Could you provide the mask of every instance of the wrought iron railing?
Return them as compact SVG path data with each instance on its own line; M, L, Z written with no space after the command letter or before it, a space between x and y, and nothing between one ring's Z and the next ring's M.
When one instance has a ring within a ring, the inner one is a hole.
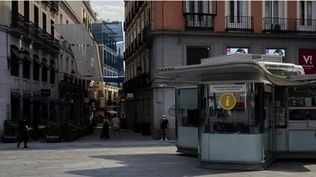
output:
M266 32L316 32L316 19L302 19L284 18L270 17L266 17L264 18L263 19L263 31Z
M214 28L214 19L212 15L198 14L184 14L185 16L186 25L186 29L195 30L213 30Z
M250 16L226 16L225 19L225 25L226 31L253 31L253 18Z
M30 37L33 40L38 42L44 47L48 47L52 49L57 50L59 47L59 41L50 35L47 31L40 28L36 25L30 21L25 18L25 17L18 13L12 13L12 21L11 26L17 31L18 31L26 36Z

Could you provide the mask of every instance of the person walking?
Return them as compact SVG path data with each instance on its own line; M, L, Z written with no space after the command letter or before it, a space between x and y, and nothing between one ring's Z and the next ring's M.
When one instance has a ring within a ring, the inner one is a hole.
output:
M21 147L20 146L20 143L23 142L24 142L24 148L28 148L27 143L29 139L29 131L30 129L27 123L27 120L25 118L21 121L20 121L17 128L18 128L17 133L18 131L17 142L17 148Z
M118 138L119 140L120 132L120 126L121 122L119 118L118 118L116 114L112 119L112 123L113 133L117 140Z
M102 122L103 124L102 130L100 138L103 139L103 138L107 139L111 138L109 136L109 129L110 123L108 119L109 118L104 118Z
M162 115L162 119L160 121L161 135L162 135L161 140L161 141L165 140L163 141L168 141L167 136L168 122L168 120L167 120L165 115Z

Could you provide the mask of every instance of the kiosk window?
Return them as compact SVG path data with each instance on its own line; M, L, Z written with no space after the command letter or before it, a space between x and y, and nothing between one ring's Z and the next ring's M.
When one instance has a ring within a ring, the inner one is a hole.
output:
M288 103L289 107L289 119L292 120L316 120L316 87L314 86L302 86L300 87L289 88L289 101Z
M185 89L179 89L177 92L178 96L177 103L177 117L180 124L180 126L197 126L198 124L198 112L197 89L195 88L187 88Z
M237 84L227 85L230 87L240 86L241 89L233 91L227 92L229 91L212 91L212 88L209 88L207 99L207 115L203 121L202 128L205 133L237 133L252 134L261 133L265 124L267 128L270 126L268 122L271 115L271 106L272 98L271 93L266 93L264 88L264 84L260 83L251 83L247 84ZM225 94L232 98L235 102L232 107L229 107L231 101L229 100L222 99Z

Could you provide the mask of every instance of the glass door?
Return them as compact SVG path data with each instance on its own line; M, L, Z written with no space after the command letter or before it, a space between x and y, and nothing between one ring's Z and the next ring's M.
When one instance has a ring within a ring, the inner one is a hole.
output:
M275 142L276 138L275 131L275 123L274 106L273 96L274 98L272 86L269 84L264 84L264 91L263 95L264 97L264 108L263 106L264 112L264 124L265 144L265 159L267 159L271 157L275 151L276 144Z

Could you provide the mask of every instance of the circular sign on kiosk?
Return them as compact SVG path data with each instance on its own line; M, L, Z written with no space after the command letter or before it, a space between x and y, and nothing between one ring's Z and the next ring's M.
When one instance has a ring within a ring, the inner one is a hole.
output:
M229 93L223 93L225 94L221 95L219 102L221 107L226 110L230 110L234 108L236 104L236 100L233 94Z

